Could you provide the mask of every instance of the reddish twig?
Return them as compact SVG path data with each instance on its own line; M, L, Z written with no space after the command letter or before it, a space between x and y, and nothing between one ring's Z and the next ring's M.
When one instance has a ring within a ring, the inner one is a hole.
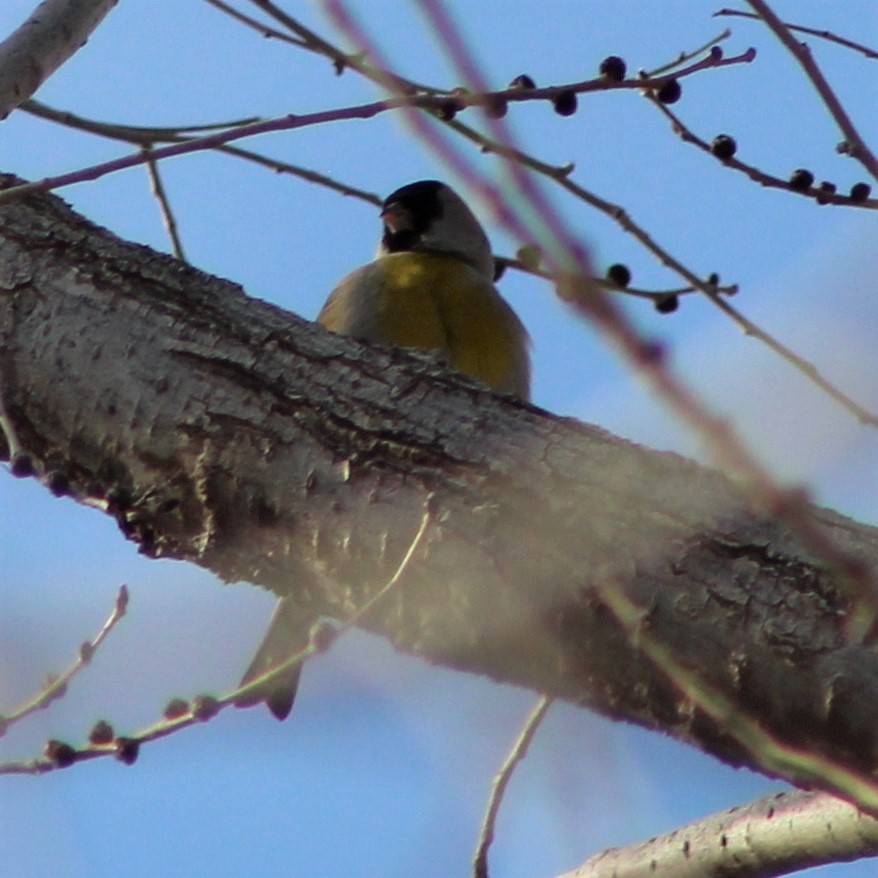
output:
M724 165L747 176L764 187L782 189L795 195L810 198L822 205L832 204L840 206L873 209L878 208L878 198L857 199L852 196L824 190L818 185L811 185L805 188L797 187L792 184L789 178L785 179L771 175L734 157L721 159ZM672 130L685 142L695 146L707 154L713 155L713 146L698 136L666 105L650 96L652 103L670 121Z
M171 127L133 126L98 121L80 116L67 111L61 111L30 99L20 108L40 118L75 129L86 131L107 138L136 145L149 146L159 142L174 143L189 141L193 132L227 129L258 121L254 118L231 122ZM377 195L337 181L310 169L271 158L255 152L227 144L213 148L218 151L260 165L280 174L289 174L340 193L380 207L381 200Z
M839 36L827 30L820 30L788 22L783 22L784 26L790 30L807 34L842 46L853 50L862 54L869 59L878 60L878 52L867 46ZM724 8L714 13L714 17L740 17L760 21L760 15L744 11Z
M776 15L765 0L748 0L749 3L778 39L790 52L808 76L845 138L845 153L858 160L869 172L873 178L878 179L878 160L866 143L816 63L807 44L797 41L791 34L789 29Z

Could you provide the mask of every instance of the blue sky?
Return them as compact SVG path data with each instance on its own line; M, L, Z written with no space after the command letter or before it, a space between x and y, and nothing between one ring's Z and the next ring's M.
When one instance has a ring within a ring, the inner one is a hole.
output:
M308 665L294 715L281 725L260 710L233 713L145 749L134 768L103 761L42 778L5 778L0 784L0 844L9 873L19 876L190 875L423 875L466 874L490 780L536 696L428 666L356 632ZM527 149L556 165L575 160L577 182L618 203L691 269L742 285L734 304L815 364L865 405L878 410L878 372L873 366L878 318L878 233L871 213L816 205L754 184L677 140L659 114L635 93L589 95L567 120L541 105L515 108L510 121ZM222 587L206 572L183 564L145 561L104 516L0 473L0 705L17 704L102 624L121 581L132 589L131 612L66 698L0 739L0 759L32 756L49 736L79 741L99 716L126 732L152 721L171 696L223 690L236 681L262 631L272 597L246 586ZM501 86L523 71L545 85L588 78L606 54L622 54L631 69L655 67L732 26L727 54L757 46L757 62L692 77L676 110L706 139L724 131L737 137L740 157L781 176L802 165L845 189L865 176L854 163L833 151L840 136L789 56L754 23L711 19L715 4L700 2L452 2L490 80ZM37 96L47 104L106 121L166 125L319 110L372 100L375 91L352 74L335 78L327 62L250 33L203 2L126 0ZM757 775L729 768L666 739L560 704L552 710L504 804L492 859L496 876L553 875L606 847L639 840L781 787ZM337 279L372 257L379 229L374 207L216 154L175 159L161 168L189 258L197 267L241 283L249 293L312 318ZM785 479L810 485L819 501L866 521L878 522L875 432L861 426L704 301L692 298L668 318L633 300L624 307L641 328L668 344L675 369L717 410L729 415L757 453ZM507 274L500 286L534 336L535 403L646 444L710 459L698 439L681 428L590 328L579 322L535 279ZM411 180L448 174L392 115L268 137L244 144L382 195ZM18 114L2 124L0 169L33 179L119 156L126 148ZM127 239L169 249L144 171L135 169L60 193L82 213ZM459 83L411 4L386 0L354 3L400 72L439 85ZM677 282L607 218L545 189L591 249L598 267L625 261L642 287L664 288ZM813 42L816 56L866 136L878 144L877 65L836 47ZM878 10L871 0L835 2L775 2L779 14L878 46ZM0 34L7 34L35 4L8 0L0 8ZM327 34L328 24L313 4L290 3L287 8ZM819 874L852 878L873 873L873 863L820 869ZM510 255L515 244L489 225L496 251ZM496 175L493 159L471 154L479 168Z

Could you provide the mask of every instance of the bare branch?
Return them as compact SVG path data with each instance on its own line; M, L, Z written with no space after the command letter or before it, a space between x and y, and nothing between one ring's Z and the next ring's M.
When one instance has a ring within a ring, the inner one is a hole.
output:
M173 253L177 259L185 260L185 255L179 235L176 219L168 199L159 171L157 163L150 157L147 162L147 168L153 194L158 203L164 225L171 241ZM147 155L151 151L146 149Z
M253 18L242 13L221 0L204 0L208 3L238 21L257 31L264 37L270 39L277 39L301 47L307 48L308 46L305 40L291 36L278 30L265 26Z
M150 146L158 142L177 143L191 139L188 135L193 132L229 129L259 121L258 117L229 122L168 127L144 126L130 126L118 123L110 123L93 120L31 100L24 103L21 109L40 118L76 129L90 132L100 136L137 145ZM213 148L218 151L265 167L278 174L288 174L351 197L379 206L383 200L375 194L335 180L311 169L295 165L248 150L226 144Z
M488 854L494 838L496 821L507 787L517 766L525 757L531 742L552 703L552 699L543 696L538 701L527 718L517 740L510 751L503 765L493 780L492 788L477 847L473 860L473 878L488 878Z
M856 51L873 60L878 59L878 52L867 46L839 36L827 30L821 30L784 21L783 25L790 30L808 34ZM738 17L756 20L761 20L761 15L740 10L724 8L714 13L714 17Z
M842 132L846 143L845 153L861 162L874 179L878 179L878 160L861 135L815 61L807 45L796 40L787 27L776 15L765 0L747 0L766 24L800 64Z
M677 58L648 72L646 75L651 78L673 71L677 67L702 54L708 51L730 37L732 33L730 29L724 29L720 34L694 50L688 51L681 51Z
M51 677L46 686L32 699L2 717L4 730L7 726L45 707L53 701L63 696L73 678L87 666L103 642L125 614L128 606L129 594L126 586L122 585L119 589L113 611L105 622L98 634L90 641L85 641L80 647L78 657L63 673Z
M410 544L412 522L436 496L436 537L407 569L404 583L371 609L361 626L391 638L398 648L664 730L737 764L762 765L762 756L734 738L741 725L720 720L679 691L609 611L601 585L609 570L646 614L647 631L748 716L757 717L771 738L869 778L876 762L878 655L848 622L858 609L831 568L774 514L756 514L727 479L675 456L647 452L597 430L492 394L423 355L384 350L328 333L173 260L121 242L82 220L57 199L37 195L0 211L0 256L8 277L27 278L0 298L0 323L4 331L3 394L18 437L36 461L63 460L72 498L103 506L146 555L194 561L226 579L245 580L308 601L315 615L345 618L386 583ZM872 529L802 503L815 528L857 557L866 576L878 566L878 534ZM766 761L794 781L813 783L815 763ZM820 784L835 790L837 777L829 774ZM106 363L124 360L126 370L107 369Z
M809 792L788 792L765 797L745 806L733 808L636 845L604 851L559 878L638 878L645 875L672 875L676 878L701 878L708 875L721 875L726 878L773 878L811 867L878 855L878 821L845 802L823 793Z
M419 526L391 578L340 625L315 623L307 646L270 671L219 697L201 695L188 702L174 698L166 707L163 719L133 734L120 738L110 731L97 736L93 732L87 745L76 747L57 741L49 741L43 757L21 761L0 763L0 774L41 774L97 758L113 756L129 764L134 762L142 745L168 736L196 724L210 720L223 710L238 703L252 691L259 691L273 680L283 676L290 668L300 664L312 655L328 648L340 634L358 624L399 585L434 521L432 502L428 496ZM81 648L80 657L73 667L50 683L36 699L5 717L1 717L0 732L13 721L18 720L47 704L63 694L69 681L90 659L96 649L125 612L128 596L126 586L121 587L114 612L94 641Z
M117 0L43 0L26 22L0 44L0 119L4 118L30 96L69 58L84 45L91 33L116 4Z

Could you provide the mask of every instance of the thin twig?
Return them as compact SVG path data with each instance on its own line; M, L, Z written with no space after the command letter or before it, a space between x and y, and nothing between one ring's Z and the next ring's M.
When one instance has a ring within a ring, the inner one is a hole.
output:
M90 641L85 641L80 647L77 659L63 672L56 676L52 676L46 686L34 697L27 702L3 716L4 727L46 707L50 703L64 695L72 679L88 665L96 652L113 629L125 614L129 600L129 593L126 585L121 585L118 591L113 610L96 636Z
M765 0L747 0L760 17L799 63L814 86L844 136L846 146L845 153L858 160L869 172L873 178L878 179L878 159L868 146L815 61L807 45L796 40L784 24L773 11Z
M145 146L150 146L158 142L172 143L185 142L192 132L226 129L261 121L257 118L242 119L231 122L181 126L166 128L151 126L130 126L122 124L102 122L50 107L31 99L23 104L21 109L43 119L75 129L87 131L109 139ZM256 152L229 145L220 145L215 150L262 166L280 174L289 174L340 193L379 206L383 201L375 194L334 180L313 170L268 157Z
M509 753L503 765L493 779L491 791L476 850L473 860L473 878L488 878L488 853L494 839L497 816L508 785L517 766L523 760L534 737L553 700L547 696L542 696L538 701L527 718L518 738Z
M234 141L262 134L296 129L351 119L368 119L387 111L411 108L441 113L447 100L444 96L428 93L412 94L408 80L367 67L366 75L393 91L395 96L385 100L302 115L289 114L281 117L254 122L154 149L150 157L156 161L204 150L217 148ZM484 105L498 100L513 101L551 100L564 91L582 92L612 88L651 89L660 88L666 80L639 79L620 82L609 82L602 78L546 88L525 90L513 88L460 95L454 99L463 107ZM149 160L141 151L67 173L24 184L0 191L0 204L8 203L28 194L52 190L77 183L91 181L115 172L143 164ZM703 69L747 62L753 59L749 52L735 58L713 60L708 58L676 73L677 78L692 74ZM265 0L251 0L258 5L273 6ZM339 54L332 46L326 50Z
M828 192L815 185L802 189L794 188L789 180L772 175L741 161L736 157L721 160L725 166L745 174L752 180L767 188L776 188L785 190L795 195L810 198L822 205L830 204L848 207L871 209L878 209L878 198L855 200L848 195L835 192ZM693 132L668 106L649 96L653 105L670 121L672 130L685 142L691 144L708 154L713 155L712 146Z
M147 162L147 168L153 194L158 202L164 225L170 239L175 257L185 261L185 255L178 231L177 223L160 176L157 163L151 157ZM147 154L152 151L146 150Z
M249 692L263 686L317 652L326 649L330 639L321 634L313 637L307 647L267 673L220 697L200 696L191 704L182 703L183 708L132 735L99 744L93 742L80 748L68 748L63 766L48 756L23 761L0 763L0 774L43 774L74 763L110 756L119 757L119 745L121 740L136 747L168 736L197 723L206 721L235 703ZM432 495L426 500L426 507L417 530L393 575L386 584L345 621L334 629L331 641L355 625L399 584L435 518L434 501ZM71 671L59 678L33 702L6 718L8 720L31 712L56 697L79 667L79 662ZM91 644L92 651L98 647L118 619L113 616ZM121 617L127 602L127 589L123 586L117 600L116 611Z
M784 26L790 30L807 34L842 46L856 51L873 60L878 59L878 51L864 45L836 35L829 31L812 28L784 21ZM740 10L724 8L714 13L714 17L740 17L755 20L760 20L760 15Z
M646 73L646 77L653 78L662 75L671 71L682 64L708 51L713 47L724 41L730 37L732 32L730 29L725 29L716 37L710 40L701 46L688 52L681 51L678 58Z
M297 116L289 115L241 126L154 149L148 157L141 151L67 173L23 184L0 191L0 204L8 203L29 194L53 190L66 186L97 179L115 172L144 164L151 158L155 161L220 147L233 141L270 132L285 131L347 119L366 119L400 106L404 101L377 101L339 109L318 112ZM429 105L437 101L433 97L411 98L417 102Z
M204 0L208 3L236 20L257 31L265 38L276 39L304 48L308 48L306 41L300 38L294 37L265 25L235 9L221 0Z

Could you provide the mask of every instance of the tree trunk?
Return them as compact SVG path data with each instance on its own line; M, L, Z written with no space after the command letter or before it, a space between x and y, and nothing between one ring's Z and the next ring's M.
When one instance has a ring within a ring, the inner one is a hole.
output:
M871 646L853 641L846 628L852 598L782 522L752 512L724 476L675 455L645 450L603 431L491 393L425 354L371 347L330 333L169 257L123 242L83 220L53 196L35 196L0 208L0 385L8 445L20 470L31 460L49 488L104 507L146 554L195 561L228 581L245 580L294 597L305 614L348 617L392 577L429 507L430 524L402 578L360 622L426 659L534 689L672 734L726 760L838 790L837 782L800 766L780 768L674 683L607 601L609 586L640 612L638 629L708 691L717 693L782 745L802 749L864 776L875 770L878 735L878 659ZM836 542L872 567L878 558L878 531L816 507L812 515Z

